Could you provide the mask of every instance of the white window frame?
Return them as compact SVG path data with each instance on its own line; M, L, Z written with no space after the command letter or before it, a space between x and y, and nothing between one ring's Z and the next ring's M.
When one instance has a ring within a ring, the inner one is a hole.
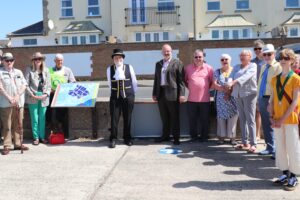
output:
M219 29L215 29L211 31L211 37L213 40L217 40L220 39L220 30ZM218 33L218 37L213 37L214 32L217 32Z
M250 32L251 32L249 28L242 28L241 31L241 36L243 37L239 37L245 39L250 39L251 35ZM245 38L244 33L245 29L247 31L247 35Z
M62 36L61 39L61 44L64 45L69 45L69 37L67 36ZM67 42L65 43L64 44L64 40L65 38Z
M38 42L36 38L26 38L24 39L23 40L23 45L26 46L37 46ZM25 41L32 41L28 44L25 44ZM33 41L36 41L34 43L30 43Z
M97 44L97 35L89 35L89 44ZM94 37L95 38L95 42L92 42L91 38Z
M250 8L250 2L249 1L251 0L236 0L236 10L249 10ZM240 2L241 1L248 1L248 8L238 8L238 2Z
M297 27L289 27L288 30L288 36L291 37L299 37L299 28ZM291 35L292 30L296 30L297 31L297 35Z
M296 0L298 1L298 6L288 6L287 3L288 0L285 0L285 7L288 8L300 8L300 0Z
M135 41L138 42L142 42L143 41L142 38L142 33L140 32L136 32L135 35ZM140 40L136 40L138 39L138 34L140 38Z
M71 36L71 45L78 45L78 37L76 36ZM75 41L77 42L74 42Z
M73 12L73 4L72 0L61 0L61 17L66 18L68 18L73 17L74 13ZM68 10L71 9L72 13L72 15L70 16L64 16L63 14L63 10ZM69 6L63 7L63 2L66 1L70 1L71 2L71 6Z
M165 41L169 41L170 39L169 40L170 36L169 32L163 32L162 35L162 40Z
M98 4L96 5L89 5L89 0L87 0L87 5L88 3L87 7L88 5L87 11L87 13L88 11L87 16L100 16L101 15L100 12L100 5L99 1L101 0L97 0ZM90 8L98 8L99 15L98 13L98 15L90 14L89 11Z
M225 40L230 40L231 39L230 36L230 30L226 29L225 29L223 30L222 31L222 39ZM224 38L224 32L228 32L228 38Z
M84 45L87 44L87 39L85 35L81 35L80 38L80 44ZM84 39L83 40L83 38L84 38ZM84 42L83 43L83 41L84 41Z
M207 0L206 7L207 5L207 11L210 12L217 11L221 11L221 1L219 0ZM208 4L212 2L219 2L219 9L213 9L209 10L209 8Z
M166 12L170 11L174 11L176 6L175 7L175 3L174 0L158 0L157 7L158 11L166 11ZM160 7L159 5L163 3L173 3L173 9L168 9L168 7Z

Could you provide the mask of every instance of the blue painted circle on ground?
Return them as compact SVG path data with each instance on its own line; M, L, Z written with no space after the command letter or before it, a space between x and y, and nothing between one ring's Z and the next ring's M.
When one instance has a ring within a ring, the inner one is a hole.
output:
M162 148L164 149L160 149L159 152L161 154L177 154L182 153L182 150L175 148Z

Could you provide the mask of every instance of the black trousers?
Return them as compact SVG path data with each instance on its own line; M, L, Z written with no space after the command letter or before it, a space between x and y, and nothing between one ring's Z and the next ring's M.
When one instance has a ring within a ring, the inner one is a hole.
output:
M69 136L69 132L68 113L68 108L51 108L51 105L54 95L52 92L50 95L50 104L46 112L46 116L47 126L52 130L59 131L63 131L63 132L66 138L67 137Z
M201 139L208 139L208 135L210 126L210 103L208 102L188 102L188 112L189 126L189 130L191 138L197 138L199 134Z
M121 113L122 113L123 117L123 125L124 123L123 132L123 138L126 142L127 141L131 140L131 121L132 113L134 106L134 97L122 98L123 97L117 98L112 98L111 96L110 101L110 105L111 125L111 130L110 141L114 140L112 139L117 139L118 131L118 125Z
M164 95L161 95L161 96L158 101L159 110L163 128L162 138L169 138L171 133L173 136L175 141L179 141L180 135L180 105L179 101L169 101L165 99Z

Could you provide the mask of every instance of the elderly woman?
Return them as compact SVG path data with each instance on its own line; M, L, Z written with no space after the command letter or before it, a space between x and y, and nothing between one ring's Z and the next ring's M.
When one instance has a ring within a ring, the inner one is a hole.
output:
M298 183L296 176L300 174L300 143L298 123L299 113L299 102L300 80L299 76L294 73L291 67L295 61L296 57L294 53L291 49L285 49L280 52L279 58L282 68L282 72L271 80L272 89L269 107L270 117L274 130L276 150L276 165L284 174L274 181L274 185L283 186L285 190L289 191L294 190Z
M213 86L216 91L215 100L216 104L217 116L217 134L219 139L218 144L223 144L225 138L229 138L232 145L236 144L235 140L236 134L236 125L238 116L237 109L236 101L231 95L226 92L225 86L232 81L232 78L229 78L233 68L230 66L231 60L230 55L226 54L222 54L220 60L221 64L221 68L220 68L214 72L214 77Z
M240 58L241 64L236 65L233 70L230 76L233 80L232 82L228 83L228 88L232 89L232 96L236 99L237 103L238 110L240 122L240 127L242 135L242 144L238 144L235 148L246 150L250 153L254 153L256 150L257 141L256 140L256 128L255 119L257 87L257 83L256 79L257 73L257 66L255 63L251 63L252 52L249 50L243 50L240 54ZM250 145L248 142L248 135L250 140Z
M296 54L295 62L294 62L292 66L292 70L297 74L300 75L300 55Z
M45 138L45 119L47 107L49 104L49 99L51 88L50 74L44 62L45 58L39 51L33 54L31 61L32 61L32 66L26 71L25 78L28 84L27 91L26 103L28 104L31 120L32 131L34 140L32 145L38 145L40 141L45 144L47 141Z

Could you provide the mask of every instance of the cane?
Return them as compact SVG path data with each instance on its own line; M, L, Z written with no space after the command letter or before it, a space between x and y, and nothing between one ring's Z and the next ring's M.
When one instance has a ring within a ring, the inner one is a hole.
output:
M15 108L17 119L18 117L18 131L20 135L20 144L21 146L20 145L21 154L23 154L23 131L22 120L22 116L20 114L20 107L17 105Z

